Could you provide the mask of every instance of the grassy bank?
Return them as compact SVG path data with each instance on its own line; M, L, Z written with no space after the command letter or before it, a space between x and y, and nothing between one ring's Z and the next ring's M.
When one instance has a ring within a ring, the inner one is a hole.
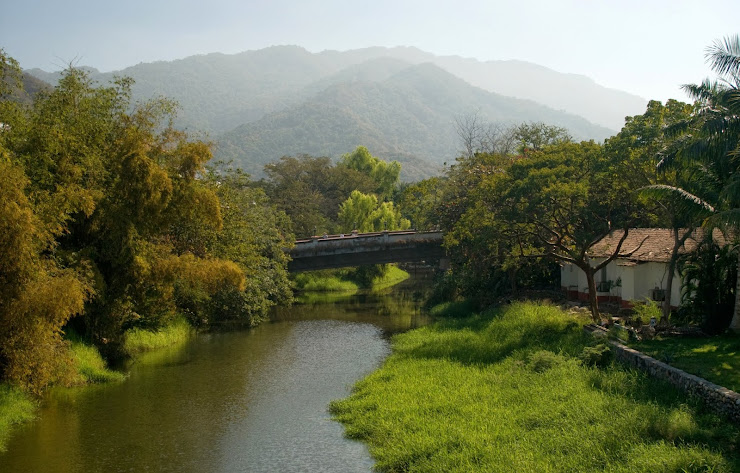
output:
M740 471L737 453L740 431L693 403L670 386L610 363L603 368L585 366L578 357L595 342L580 329L587 320L576 320L556 307L525 303L467 318L449 320L394 337L392 354L383 366L356 385L350 398L331 404L332 415L345 424L347 436L367 441L381 471L557 472L561 471L660 472L704 471L723 472Z
M121 381L125 379L125 374L109 368L97 349L93 346L84 342L80 337L74 334L68 334L69 353L72 363L58 377L58 384L68 386ZM135 357L143 353L185 342L192 336L193 330L185 319L181 318L155 332L138 329L128 331L125 335L124 349L130 356ZM0 387L0 451L3 451L14 426L34 418L38 403L32 396L13 386L3 383Z
M299 291L306 292L333 292L354 293L361 289L380 290L393 286L409 278L410 274L394 265L390 265L382 275L372 278L369 284L364 285L356 280L356 275L353 269L327 270L300 273L295 276L296 287Z
M359 285L355 282L347 279L347 272L342 270L336 271L328 270L326 271L317 271L301 273L297 274L295 278L296 287L299 291L312 292L342 292L353 293L359 290Z
M37 404L30 396L19 389L6 383L0 383L0 452L5 451L7 442L13 427L17 425L35 418L35 413Z
M183 343L193 336L194 330L184 318L176 318L172 323L156 331L145 330L141 329L134 329L127 331L125 335L124 348L127 354L133 357L141 353L175 345Z
M719 336L696 338L671 338L648 340L633 344L631 346L661 361L735 391L740 392L740 335L723 335Z

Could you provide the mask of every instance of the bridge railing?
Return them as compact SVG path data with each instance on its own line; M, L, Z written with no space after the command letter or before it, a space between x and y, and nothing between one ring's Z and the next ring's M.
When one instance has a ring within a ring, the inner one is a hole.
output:
M367 233L352 232L345 234L327 234L319 236L312 236L308 238L297 239L294 244L309 243L317 240L322 241L339 240L344 239L359 238L376 237L384 235L402 235L425 234L427 233L432 234L437 234L441 232L437 231L425 231L425 232L413 230L400 230L398 231L365 232Z

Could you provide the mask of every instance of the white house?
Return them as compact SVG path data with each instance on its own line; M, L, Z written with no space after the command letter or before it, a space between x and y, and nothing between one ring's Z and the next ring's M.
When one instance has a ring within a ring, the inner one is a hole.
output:
M634 301L649 299L660 301L664 300L669 262L674 242L672 230L656 228L637 228L629 230L628 235L621 248L623 254L637 248L630 256L616 258L600 271L595 274L598 300L620 303L621 307L630 307ZM585 273L574 265L566 263L561 266L561 287L571 299L588 300L588 287ZM611 255L623 234L623 230L613 232L594 246L589 253L593 266L603 261ZM696 229L679 250L681 254L694 252L704 233L703 229ZM681 275L675 274L672 282L671 307L678 307L681 299ZM724 239L719 231L715 231L713 237L724 245Z

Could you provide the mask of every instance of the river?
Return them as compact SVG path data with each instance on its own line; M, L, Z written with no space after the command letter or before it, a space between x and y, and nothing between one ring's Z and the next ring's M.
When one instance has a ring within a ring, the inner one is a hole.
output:
M343 426L331 420L326 408L330 401L347 396L352 384L377 367L389 353L389 334L425 324L429 319L420 311L419 281L405 283L382 295L369 294L333 301L315 300L274 311L272 321L250 330L200 334L184 346L152 352L138 359L128 369L129 377L122 383L52 391L44 398L38 419L16 430L8 444L8 450L0 456L0 472L343 472L371 472L373 462L363 444L343 438Z

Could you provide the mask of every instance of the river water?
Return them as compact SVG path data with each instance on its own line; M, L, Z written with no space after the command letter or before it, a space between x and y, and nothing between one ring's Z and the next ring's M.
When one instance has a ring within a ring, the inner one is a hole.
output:
M326 407L331 400L347 397L352 384L377 367L389 353L388 335L428 323L427 317L420 310L419 284L405 283L385 294L359 295L331 302L324 299L275 310L272 321L251 330L201 334L185 345L144 355L129 367L129 378L122 383L53 391L44 400L38 419L16 430L8 444L8 450L0 456L0 472L371 472L373 463L364 444L343 438L343 426L331 420Z

